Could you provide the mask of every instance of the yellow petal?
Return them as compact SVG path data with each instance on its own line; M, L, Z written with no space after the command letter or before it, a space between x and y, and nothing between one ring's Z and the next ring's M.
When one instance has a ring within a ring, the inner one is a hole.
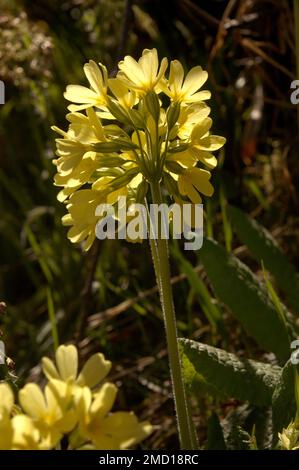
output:
M195 204L199 204L203 201L202 200L198 192L197 191L186 176L180 175L178 181L178 187L181 194L186 196Z
M185 102L188 103L194 103L210 99L211 97L211 92L208 90L203 90L201 91L200 91L191 95L190 96L189 98L185 99Z
M66 381L69 380L75 380L77 375L78 367L78 353L76 348L74 345L70 345L66 346L62 345L57 349L55 356L56 356L56 362L59 373L62 379Z
M0 383L0 411L2 414L3 410L5 413L10 414L14 401L13 393L9 385L5 383Z
M74 402L76 406L76 409L79 419L84 420L85 420L87 414L88 414L92 400L92 394L91 390L87 387L74 387L73 391L74 397Z
M210 172L199 168L193 168L190 172L189 178L196 189L206 196L212 196L212 195L214 191L213 187L209 180L211 176Z
M49 358L45 357L43 357L42 360L42 368L43 372L48 379L59 379L59 375L57 370L53 362Z
M37 385L33 383L29 383L22 388L19 392L19 401L23 409L30 417L39 419L43 416L46 411L46 404L44 396L41 390Z
M211 135L207 137L200 140L201 141L195 144L201 149L204 150L212 151L212 152L219 149L225 144L226 140L225 138L221 136Z
M101 71L98 66L94 61L90 60L87 64L84 65L84 71L87 78L91 86L96 93L101 94L102 94L104 90L103 91L104 86L103 79Z
M94 91L89 89L89 88L79 85L68 85L64 94L64 97L69 101L71 101L75 103L91 103L97 101L98 95Z
M208 168L212 169L216 167L217 165L217 160L214 155L211 154L211 153L199 150L197 152L197 156L198 160L199 160L205 164Z
M206 81L208 77L208 73L205 71L203 71L202 67L198 66L196 66L191 69L186 76L182 90L183 93L190 95L196 92Z
M12 446L13 429L12 426L11 422L10 417L2 415L1 419L0 420L0 450L10 450Z
M138 173L130 182L129 185L130 187L135 189L136 188L139 186L143 179L142 173Z
M198 159L196 153L195 154L192 147L186 150L187 151L177 153L167 157L167 160L170 160L175 161L183 166L188 168L192 167L197 163Z
M85 385L92 388L100 383L108 374L111 368L111 362L105 359L102 353L97 353L90 357L84 366L76 382L79 385Z
M39 444L40 440L40 434L37 428L35 427L33 422L28 416L20 414L15 416L12 420L12 424L14 432L12 448L18 450L37 450L41 448Z
M99 421L105 417L110 411L114 403L116 396L117 392L117 388L114 384L110 383L105 383L101 388L99 392L94 395L94 400L91 406L90 411L91 416L94 420Z
M156 79L156 83L160 83L159 82L163 77L168 66L168 59L164 57L161 62L158 74Z
M106 418L104 422L105 430L106 433L111 436L118 441L118 448L123 450L128 448L136 444L146 438L152 431L152 427L149 423L145 422L140 423L134 413L130 412L115 412Z
M90 226L84 227L80 226L75 226L71 228L68 232L68 235L67 235L69 239L72 243L79 243L85 239L88 235L90 231Z
M119 69L131 80L137 84L142 83L144 83L143 82L145 78L142 70L139 64L130 56L125 56L123 61L119 62ZM117 77L122 78L121 74Z
M68 226L73 224L74 222L71 215L69 214L67 214L63 216L61 220L63 225Z
M151 50L145 49L142 54L142 56L139 60L139 63L143 71L143 74L146 80L150 81L151 83L155 80L158 70L158 56L156 48Z
M184 77L184 69L181 63L177 60L173 60L170 65L169 84L171 88L172 91L176 94L178 94L181 90Z
M208 117L207 117L204 119L198 124L194 127L192 132L191 134L191 138L192 142L196 143L205 135L206 135L211 127L212 123L212 119Z
M94 231L94 229L88 236L86 240L84 241L83 246L84 251L88 251L91 247L96 237Z
M70 104L67 108L69 111L74 112L75 112L87 109L87 108L91 107L96 104L95 101L95 100L88 102L81 105Z

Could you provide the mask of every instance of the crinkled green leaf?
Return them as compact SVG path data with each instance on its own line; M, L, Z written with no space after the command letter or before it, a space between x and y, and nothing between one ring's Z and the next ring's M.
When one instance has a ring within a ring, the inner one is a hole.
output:
M295 268L286 257L277 244L269 232L254 220L239 209L229 206L228 213L235 231L240 240L247 246L252 254L258 261L263 260L266 269L272 273L276 280L278 285L286 295L291 306L299 313L299 278Z
M271 405L272 395L277 383L279 379L281 368L279 367L247 359L239 358L236 355L214 347L186 339L179 339L183 361L183 366L185 382L197 393L208 393L215 397L222 399L231 397L260 406L267 406Z
M273 351L280 359L287 359L289 355L289 344L288 333L281 317L277 312L265 288L249 268L245 265L233 255L226 252L226 250L214 241L210 239L205 239L200 252L200 257L217 297L230 309L232 313L240 322L249 335L253 337L258 343L262 347L266 350Z

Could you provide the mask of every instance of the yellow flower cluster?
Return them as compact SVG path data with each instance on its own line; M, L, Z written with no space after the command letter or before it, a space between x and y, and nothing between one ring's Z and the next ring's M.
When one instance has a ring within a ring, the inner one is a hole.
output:
M78 352L74 345L61 345L56 352L56 365L49 358L43 358L42 363L43 371L48 381L43 391L35 383L29 383L20 390L18 396L19 405L15 405L13 393L8 383L0 383L0 450L45 450L60 447L60 442L63 437L68 449L124 450L145 439L152 431L151 425L147 422L139 422L134 413L130 412L111 412L118 391L114 384L107 382L103 382L110 370L112 364L101 354L95 354L86 363L80 373L78 373Z
M160 182L175 201L180 204L187 202L201 203L201 195L212 196L211 171L218 163L213 153L224 145L225 138L210 134L212 121L209 115L210 109L204 102L210 98L210 91L200 89L207 80L207 73L199 66L194 67L185 75L182 64L178 60L171 61L168 79L165 75L168 64L166 57L159 63L156 49L143 51L141 58L137 61L128 55L118 64L119 70L116 78L108 78L106 66L90 61L83 68L90 87L68 85L64 97L72 103L68 108L70 113L66 115L69 124L67 132L53 127L61 136L56 140L57 150L55 185L62 187L57 199L65 202L68 213L63 219L63 224L71 226L68 235L72 242L84 242L84 249L89 249L95 238L95 227L99 218L95 214L95 208L101 203L115 204L119 196L126 196L129 202L143 202L151 182Z

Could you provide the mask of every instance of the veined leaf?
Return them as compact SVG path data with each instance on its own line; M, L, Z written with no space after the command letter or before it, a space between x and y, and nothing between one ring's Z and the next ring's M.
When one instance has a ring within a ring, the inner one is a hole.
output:
M250 335L257 341L259 345L265 349L273 352L280 358L287 359L289 355L289 341L287 332L283 321L281 317L277 312L266 290L249 268L245 265L232 254L228 254L224 248L211 239L205 239L200 254L200 258L211 282L215 292L219 299L230 309L232 313L240 322L249 335Z
M172 244L172 253L178 262L182 270L185 274L191 287L200 300L202 309L207 319L211 323L212 328L217 329L220 325L220 332L225 333L223 330L223 325L222 316L220 311L218 307L212 301L208 290L205 285L200 278L198 273L195 272L190 262L184 257L179 248L177 244Z
M233 354L217 348L186 339L179 339L180 343L183 362L184 377L187 384L197 393L208 393L217 398L222 399L231 397L260 406L270 406L274 389L279 380L281 368L279 367L247 359L242 359Z
M266 269L272 273L276 280L278 285L286 295L291 306L299 313L299 278L295 268L289 261L283 253L269 232L255 221L239 209L229 206L228 211L233 227L239 238L249 249L252 254L258 261L263 260Z

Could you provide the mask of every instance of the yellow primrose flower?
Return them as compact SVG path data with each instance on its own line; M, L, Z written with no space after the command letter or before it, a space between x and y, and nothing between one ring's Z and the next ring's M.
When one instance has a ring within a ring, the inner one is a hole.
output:
M64 96L67 100L77 104L69 105L68 109L71 111L79 111L94 106L98 108L105 108L107 101L107 84L108 76L106 67L101 64L97 65L94 61L90 60L87 64L84 65L84 71L92 89L78 85L68 85L64 94Z
M184 80L184 69L182 65L178 60L173 60L170 65L170 71L168 81L166 79L162 80L160 86L163 92L167 95L174 101L186 104L204 101L210 98L211 94L208 90L198 91L208 78L208 73L199 66L194 67L189 71Z
M71 402L71 397L66 384L62 382L55 383L50 381L46 386L43 394L38 385L31 383L24 386L19 392L19 401L22 408L28 416L32 419L34 424L41 434L44 439L47 440L50 448L54 447L60 440L64 434L70 431L74 428L77 419L74 411L70 408ZM59 392L57 392L57 387Z
M56 165L58 172L54 177L55 185L65 188L57 195L58 200L62 202L76 190L89 181L99 164L97 154L93 149L93 144L106 140L100 121L93 110L89 109L86 116L79 113L71 113L66 116L70 123L68 132L64 132L55 126L51 128L60 134L64 137L56 139L57 148L56 153L59 158L52 162Z
M163 58L159 67L159 63L158 54L156 49L148 50L150 49L145 49L142 54L141 58L137 61L130 56L125 56L124 60L119 62L118 64L120 71L116 77L131 89L142 95L149 91L154 90L162 79L167 68L168 62L167 58Z
M203 194L206 196L212 196L214 191L213 187L210 182L211 172L207 171L200 168L190 168L185 171L179 175L178 180L178 188L181 195L186 196L195 204L200 204L202 201L201 197L199 193Z
M64 139L56 139L56 143L57 147L56 154L60 157L58 160L54 160L54 163L57 167L59 172L62 176L66 176L70 174L73 170L81 161L85 153L91 149L83 142L81 142L71 137L70 134L65 134Z
M66 209L70 212L62 218L62 223L67 226L72 226L68 232L68 237L72 243L76 243L84 241L83 246L85 250L88 250L95 240L95 230L99 217L95 215L97 206L105 202L105 196L101 192L90 189L85 189L77 191L71 195L69 202Z
M91 440L96 450L123 450L133 446L147 437L152 431L152 426L147 422L139 422L134 413L130 412L119 412L111 413L111 409L114 403L117 392L116 386L111 383L105 383L97 393L93 397L89 388L84 387L83 392L78 394L75 398L79 420L79 427L77 433L80 437L77 441L83 443L87 440Z
M89 182L92 176L97 169L99 165L99 159L96 152L89 151L84 154L80 162L76 165L71 173L67 175L64 175L58 172L54 177L54 184L57 186L61 186L65 188L59 193L57 197L60 202L62 202L76 190L86 183Z
M39 431L34 425L32 419L22 414L16 414L15 416L11 417L13 411L14 401L13 393L9 385L5 383L0 383L0 450L16 450L20 449L25 450L29 449L32 450L46 449L50 448L45 440L42 440Z
M209 131L212 124L212 119L206 116L204 119L193 127L190 138L188 148L182 152L177 153L169 157L169 160L174 160L184 166L188 167L196 165L197 162L201 162L210 169L216 167L217 161L215 157L211 152L218 150L225 144L225 137L214 135L210 135Z
M72 385L72 383L81 387L86 386L92 388L102 382L109 372L111 368L111 362L104 358L103 354L99 353L92 355L85 364L81 372L78 374L78 353L77 348L73 345L60 345L55 354L56 364L47 357L43 357L42 362L42 368L45 375L49 380L60 380Z
M193 129L197 124L202 122L208 116L210 112L210 108L203 102L199 102L189 106L185 106L181 107L179 116L177 124L177 134L180 139L185 140L189 139L191 135Z
M72 243L84 242L83 245L84 250L88 250L94 241L96 236L96 226L102 217L96 213L97 207L101 204L115 204L120 196L129 196L129 191L134 187L136 191L138 186L142 180L142 176L135 169L131 172L124 173L124 180L120 181L121 177L106 177L100 178L94 182L92 189L85 189L77 191L72 194L67 205L67 209L69 213L62 218L62 223L67 226L71 226L68 233L68 237ZM118 184L120 185L117 189L112 185Z
M93 150L92 145L99 142L106 140L103 128L93 109L87 109L87 116L80 113L69 113L66 117L70 123L67 133L55 126L52 127L53 130L60 134L63 138L56 139L56 147L57 145L56 155L61 158L54 161L59 171L63 176L68 175L81 160L85 152Z
M0 450L7 450L11 448L13 435L13 428L11 422L11 418L10 418L14 402L14 399L12 391L8 384L4 383L0 383Z

